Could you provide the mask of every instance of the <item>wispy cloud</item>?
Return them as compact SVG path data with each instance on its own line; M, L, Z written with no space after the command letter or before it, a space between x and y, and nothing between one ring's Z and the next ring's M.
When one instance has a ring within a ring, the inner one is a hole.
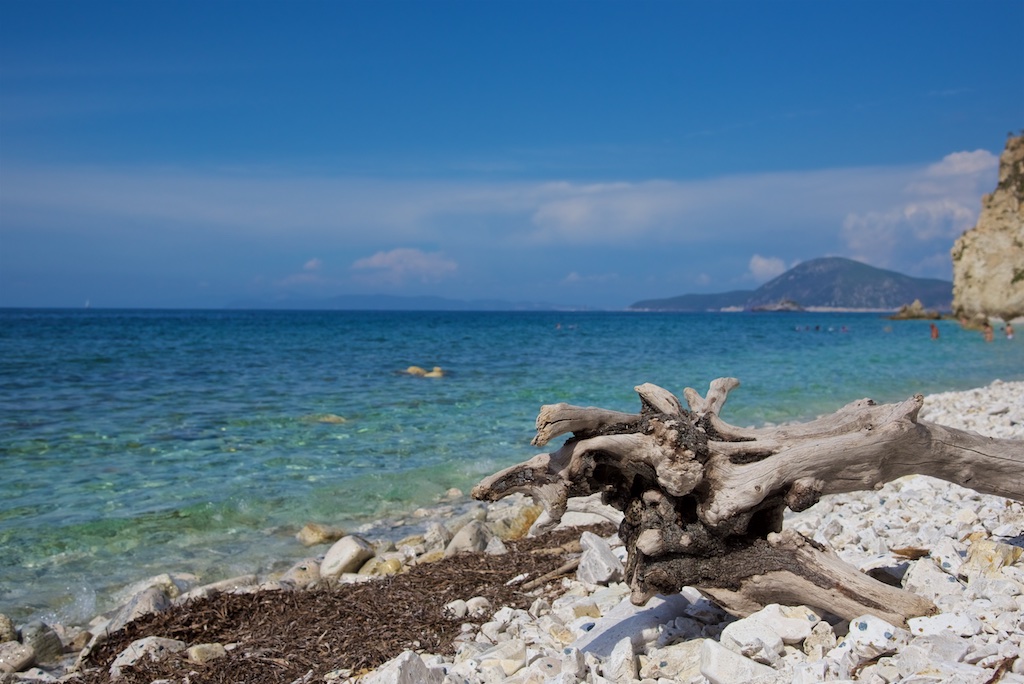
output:
M371 256L353 262L352 269L358 273L357 277L376 284L396 286L411 281L425 283L438 282L459 270L457 263L438 252L426 252L413 248L398 248L383 252L378 252Z
M754 282L762 283L774 278L787 270L787 266L781 258L773 257L765 257L758 254L754 254L749 261L748 270L748 274Z
M842 221L842 236L850 256L880 266L896 266L897 258L909 252L920 253L916 271L928 272L940 261L939 251L947 255L954 239L976 221L980 208L980 194L992 186L999 159L987 150L951 153L941 160L912 175L905 181L901 194L885 203L877 202L876 208L866 211L849 212Z
M244 244L263 253L303 250L352 265L349 270L330 273L320 257L309 258L290 275L276 278L281 283L338 282L389 285L449 282L472 275L480 280L561 263L572 277L544 276L544 282L569 287L583 283L613 289L612 272L625 282L680 283L684 271L690 284L734 285L707 263L707 254L730 255L734 278L768 279L785 265L826 253L848 256L911 273L946 277L940 256L948 253L953 238L976 220L981 198L996 182L997 157L988 151L953 152L935 163L912 166L847 168L721 176L696 180L653 179L592 183L569 180L539 181L392 180L301 174L279 171L17 167L6 163L0 170L0 201L3 205L5 238L14 234L67 236L82 244L121 246L144 242L148 234L198 253L204 244Z

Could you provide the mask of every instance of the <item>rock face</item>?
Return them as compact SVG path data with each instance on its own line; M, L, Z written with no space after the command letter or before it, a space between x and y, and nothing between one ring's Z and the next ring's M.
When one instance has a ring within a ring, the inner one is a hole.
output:
M1024 136L1010 137L1000 158L999 181L994 192L983 197L981 214L975 227L965 232L956 242L952 250L954 277L954 292L953 313L959 317L971 319L983 316L992 316L1008 320L1024 315Z

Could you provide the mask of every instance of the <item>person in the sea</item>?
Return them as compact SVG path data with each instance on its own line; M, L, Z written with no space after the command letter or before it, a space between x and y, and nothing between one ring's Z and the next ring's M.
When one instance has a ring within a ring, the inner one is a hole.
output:
M993 328L990 323L987 320L983 323L982 330L985 342L992 342L994 338Z
M1014 337L1014 330L1011 322L1007 322L1004 330L1007 340L1012 340Z
M931 339L939 339L939 330L935 323L930 323L930 333Z

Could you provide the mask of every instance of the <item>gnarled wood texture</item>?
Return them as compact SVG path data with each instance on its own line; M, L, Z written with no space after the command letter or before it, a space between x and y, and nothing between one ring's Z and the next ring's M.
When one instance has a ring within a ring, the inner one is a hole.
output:
M475 498L494 501L514 492L527 492L544 506L554 525L564 513L571 498L600 494L603 501L624 513L619 533L628 549L627 575L634 603L643 603L654 594L678 592L683 586L695 586L729 611L744 615L772 602L815 606L849 619L869 612L894 622L935 611L930 601L869 578L814 543L782 528L784 509L805 510L826 494L871 489L908 474L930 475L990 494L1024 501L1024 442L990 438L917 420L924 398L919 394L899 404L877 405L868 398L854 402L829 415L804 424L748 430L727 424L718 416L730 391L740 385L735 378L713 380L705 397L689 387L684 392L688 409L671 393L650 383L636 387L642 408L638 415L560 404L543 406L537 420L536 447L564 433L573 435L556 451L543 454L486 478L472 491Z

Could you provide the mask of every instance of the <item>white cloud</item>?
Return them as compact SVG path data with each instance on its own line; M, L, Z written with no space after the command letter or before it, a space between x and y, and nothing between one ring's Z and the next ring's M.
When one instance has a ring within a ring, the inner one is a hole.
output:
M841 235L851 257L884 267L899 267L912 271L934 271L937 260L934 254L948 251L956 237L975 223L980 211L980 196L994 185L999 158L984 149L971 152L953 153L917 172L908 174L903 182L900 193L886 204L876 199L874 208L864 211L851 211L843 218ZM907 253L919 253L915 264L907 264Z
M598 274L582 275L576 271L572 271L565 276L562 280L562 284L569 285L573 285L591 283L606 283L613 282L619 279L619 275L615 273L604 273Z
M749 261L748 272L752 279L758 282L764 282L784 273L787 269L785 263L782 259L775 257L764 257L758 254L754 254Z
M382 251L353 263L352 270L364 272L363 281L381 284L400 285L411 280L426 283L437 282L457 271L458 266L456 262L446 257L441 252L426 252L413 248L398 248L386 252Z
M572 250L572 259L593 258L611 252L625 260L623 266L592 263L594 272L616 271L626 280L641 268L627 261L645 251L666 264L669 253L678 264L706 271L708 266L687 261L708 250L768 254L788 263L827 252L862 259L878 266L903 267L907 246L919 248L916 260L948 249L952 238L975 220L982 195L995 185L997 158L991 152L979 150L949 154L931 165L832 169L735 175L685 180L650 179L626 182L405 180L298 175L275 171L190 172L163 169L35 168L0 167L0 202L4 206L5 225L34 234L71 235L99 246L145 242L124 235L161 232L182 246L245 241L255 249L303 248L315 254L329 251L348 263L360 279L382 282L434 282L455 275L460 261L486 271L489 258L526 266L539 262L538 251ZM750 277L763 277L779 267L776 262L750 264ZM298 275L319 275L326 268L319 258L310 258ZM402 244L435 244L438 252L390 248Z
M997 168L999 160L997 156L986 150L977 150L970 152L956 152L945 156L942 161L931 165L927 169L927 174L934 176L960 176L986 172Z

